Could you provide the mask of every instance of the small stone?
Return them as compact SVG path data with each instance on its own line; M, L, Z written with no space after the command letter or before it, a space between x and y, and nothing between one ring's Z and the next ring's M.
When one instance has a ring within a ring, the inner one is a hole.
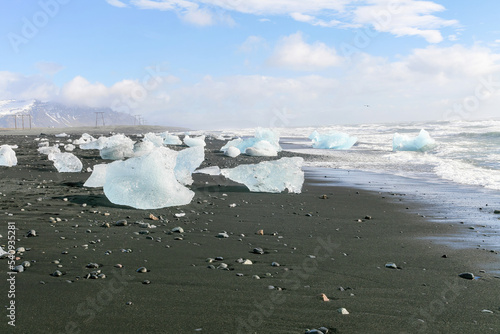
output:
M143 283L141 284L149 285L147 284L151 284L151 281L149 280L145 280L141 282Z
M217 237L220 238L229 238L229 236L227 232L220 232L222 233L218 233Z
M228 269L228 265L225 263L220 263L218 267L216 268L219 269L226 270Z
M245 265L252 265L253 263L251 260L247 259L243 261L242 264Z
M114 267L117 268L123 268L123 265L121 264L115 264Z
M259 235L264 235L264 233L263 229L259 230L258 230L256 234Z
M466 279L473 280L475 277L476 276L472 273L468 272L464 272L464 273L459 274L459 277Z
M25 268L27 268L31 266L31 263L28 261L23 261L21 265Z
M126 305L132 305L132 303L133 302L130 301L126 302Z
M16 249L16 253L22 253L26 252L26 249L24 247L20 247Z
M320 296L324 302L328 302L330 301L328 297L325 295L327 294L321 293Z
M393 269L398 269L398 267L395 263L389 262L391 263L386 263L385 266L386 268Z
M272 262L271 265L271 266L275 267L279 267L280 265L280 264L276 262Z
M36 237L37 235L36 231L35 230L31 230L27 233L26 237Z
M252 252L252 253L257 254L264 254L264 250L262 248L258 247L256 248L254 248Z
M367 215L363 218L366 220L370 220L373 218L371 216Z
M490 310L486 309L484 309L480 312L484 313L493 314L494 312Z
M143 267L141 267L137 269L136 272L141 273L146 273L148 271L147 268Z
M350 313L346 310L348 309L343 308L339 308L337 311L341 314L343 315L347 315Z
M172 229L171 232L176 233L184 233L184 231L182 227L176 227Z
M86 268L99 268L99 264L95 263L88 263L86 266Z
M105 228L110 228L111 225L107 222L105 224L104 222L101 226Z
M51 276L58 277L62 276L63 274L61 271L57 270L55 271L51 274Z
M124 220L120 220L115 223L115 226L127 226L128 224L127 220L123 219Z
M252 275L252 278L255 279L260 279L260 276L256 275Z
M242 273L237 273L236 276L241 277L245 275Z
M22 265L19 265L15 266L12 270L13 272L17 272L19 273L24 272L24 268L25 269Z

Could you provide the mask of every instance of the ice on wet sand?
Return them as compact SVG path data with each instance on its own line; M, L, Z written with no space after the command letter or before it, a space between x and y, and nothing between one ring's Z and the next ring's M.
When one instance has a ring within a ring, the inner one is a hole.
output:
M11 167L17 165L17 159L15 151L14 151L10 145L1 145L0 148L0 166L4 166Z
M308 137L312 140L312 143L313 148L320 149L328 149L347 150L351 148L357 141L357 137L354 137L342 132L332 132L325 134L321 134L315 131Z
M48 155L48 159L54 162L54 165L59 172L80 172L83 167L82 162L75 155L71 153L66 152L64 153L51 153Z
M159 147L144 155L139 157L135 157L124 161L116 161L107 165L105 183L103 188L106 196L112 203L130 206L139 209L155 209L172 206L183 205L190 203L195 193L185 187L176 180L174 170L178 153L165 147Z
M284 158L274 161L266 161L258 164L240 165L234 168L220 170L222 175L236 182L244 184L253 192L259 192L280 193L286 189L290 192L295 193L301 193L302 187L304 180L304 173L301 168L303 163L303 158L300 157Z

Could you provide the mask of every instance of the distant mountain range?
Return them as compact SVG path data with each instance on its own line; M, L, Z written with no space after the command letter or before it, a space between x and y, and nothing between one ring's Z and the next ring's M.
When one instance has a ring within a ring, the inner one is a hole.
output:
M68 106L54 102L43 102L36 100L0 100L0 127L5 128L23 128L23 122L25 129L30 127L30 117L31 119L31 128L36 128L92 126L96 126L96 119L99 126L104 125L134 125L136 121L135 117L126 113L116 112L108 108L96 108L77 106Z

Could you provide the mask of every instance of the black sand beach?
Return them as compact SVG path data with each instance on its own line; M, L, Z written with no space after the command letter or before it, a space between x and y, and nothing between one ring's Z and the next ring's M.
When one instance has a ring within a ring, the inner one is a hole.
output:
M407 203L404 197L337 186L327 187L306 178L302 194L271 194L250 192L242 185L227 181L223 177L195 174L195 198L189 205L155 210L140 210L114 205L107 200L100 189L82 187L90 173L58 173L50 161L38 153L35 139L43 130L17 135L2 132L0 144L17 144L18 166L1 168L0 189L0 244L6 249L9 226L15 226L16 248L25 247L15 264L30 261L31 265L23 273L9 274L8 259L0 260L4 277L0 294L5 307L0 326L0 333L301 333L308 329L327 327L330 333L500 333L500 279L491 270L491 265L499 261L498 253L475 249L457 249L421 238L456 233L465 228L456 220L440 223L431 222L420 216L415 203ZM253 163L263 159L241 156L233 160L217 152L224 142L212 140L207 145L205 166L231 167L243 163ZM74 152L87 168L102 162L97 151L83 151L77 148ZM9 325L10 303L15 300L15 327ZM15 298L8 297L10 284L5 280L15 276ZM86 279L86 274L100 269L105 278ZM470 280L458 277L462 272L471 272L481 278ZM66 139L47 134L51 143ZM238 259L251 259L252 265L239 264ZM119 220L127 220L127 226L115 226ZM36 237L26 237L29 230L36 230ZM395 263L398 269L385 268L387 263ZM175 227L182 227L183 233L171 232ZM147 267L147 273L136 272L139 267ZM97 263L99 268L86 268L89 263ZM139 222L153 224L156 228L147 228ZM218 238L221 232L227 232L229 238ZM253 253L254 248L262 248L263 254ZM340 308L345 308L350 314L340 314ZM51 276L58 269L63 276Z

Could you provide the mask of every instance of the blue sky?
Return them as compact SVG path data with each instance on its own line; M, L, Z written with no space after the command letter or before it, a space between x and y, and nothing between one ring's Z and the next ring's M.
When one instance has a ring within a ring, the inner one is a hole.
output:
M293 126L400 121L488 118L500 116L500 28L496 15L500 10L500 2L490 0L474 3L467 1L365 0L280 0L276 1L260 0L41 0L37 1L5 1L0 4L0 99L36 99L97 107L110 107L116 110L141 115L150 124L174 125L201 128Z

